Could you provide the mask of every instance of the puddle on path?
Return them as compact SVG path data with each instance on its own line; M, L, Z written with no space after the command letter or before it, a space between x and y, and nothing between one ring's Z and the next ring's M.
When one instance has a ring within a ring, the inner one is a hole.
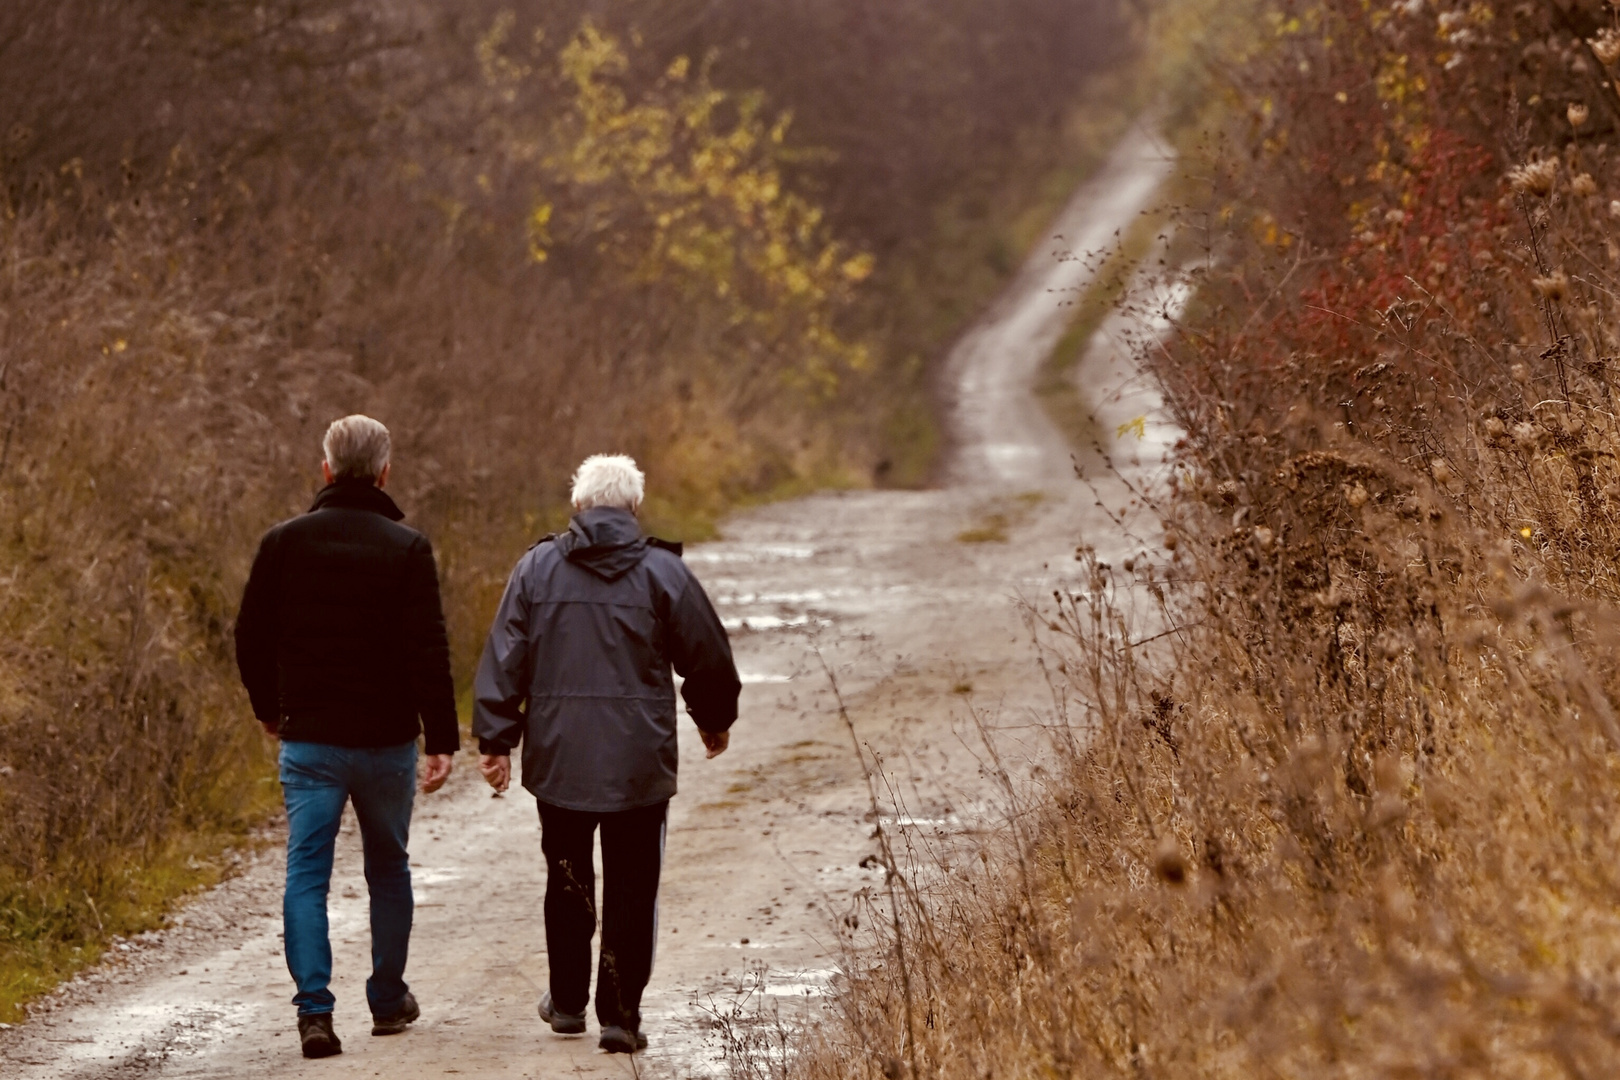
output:
M816 548L806 545L774 544L762 544L740 549L726 547L723 541L684 554L685 561L693 563L747 563L808 559L816 555Z
M832 620L806 615L788 617L762 615L722 618L722 624L727 631L742 630L757 632L807 627L811 626L824 627L833 625Z
M964 825L958 815L952 814L944 817L925 818L903 815L895 817L885 816L880 819L886 827L899 829L918 828L959 829Z

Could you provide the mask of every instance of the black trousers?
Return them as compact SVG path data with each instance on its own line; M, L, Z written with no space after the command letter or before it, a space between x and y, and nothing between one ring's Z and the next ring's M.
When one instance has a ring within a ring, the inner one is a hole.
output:
M582 1013L590 998L591 940L596 927L594 838L597 827L601 827L603 856L603 902L602 937L597 978L596 1011L600 1024L640 1030L640 999L651 974L656 930L657 902L668 800L650 806L614 813L588 813L539 803L543 849L548 869L544 908L552 1001L559 1012Z

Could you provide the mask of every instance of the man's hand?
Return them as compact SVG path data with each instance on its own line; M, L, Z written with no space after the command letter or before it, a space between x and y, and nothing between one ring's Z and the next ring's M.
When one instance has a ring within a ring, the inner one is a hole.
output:
M497 794L503 793L508 789L510 781L510 755L481 754L479 761L480 772Z
M422 776L422 792L433 793L440 789L448 779L452 770L453 756L449 754L435 754L425 756L426 767Z
M279 741L278 723L273 721L262 721L261 725L266 735Z
M707 750L706 759L712 759L725 752L729 744L729 731L713 733L699 729L702 740Z

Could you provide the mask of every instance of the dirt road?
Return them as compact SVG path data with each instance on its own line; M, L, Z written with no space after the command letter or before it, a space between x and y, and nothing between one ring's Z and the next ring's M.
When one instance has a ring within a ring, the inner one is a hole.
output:
M705 762L694 730L682 731L681 793L672 805L656 968L643 1011L652 1047L637 1062L643 1075L724 1076L724 1029L711 1014L775 1006L792 1023L815 1017L837 953L839 917L879 872L861 868L872 830L863 778L831 701L817 650L839 675L862 736L878 749L917 826L970 819L977 763L961 730L965 697L996 711L1010 731L1043 697L1013 597L1042 594L1065 573L1080 539L1106 549L1123 545L1070 471L1068 448L1030 395L1031 380L1068 316L1057 302L1085 281L1085 263L1055 254L1102 247L1144 207L1170 166L1154 142L1138 131L1075 197L1013 285L951 355L956 451L948 486L935 491L826 494L762 508L727 522L724 540L694 548L687 556L727 619L745 681L743 713L727 755ZM342 1057L313 1063L300 1059L280 941L280 852L270 843L239 877L183 909L171 931L126 945L118 959L67 987L22 1027L0 1034L0 1074L16 1080L116 1077L630 1077L631 1061L597 1052L594 1037L554 1037L534 1013L547 973L540 909L544 878L533 799L519 790L494 800L465 756L444 792L419 799L412 840L417 917L409 975L424 1017L402 1037L370 1038L363 989L368 953L364 888L352 821L341 839L331 905ZM1101 353L1080 371L1107 432L1142 408L1142 396L1107 392L1130 373Z

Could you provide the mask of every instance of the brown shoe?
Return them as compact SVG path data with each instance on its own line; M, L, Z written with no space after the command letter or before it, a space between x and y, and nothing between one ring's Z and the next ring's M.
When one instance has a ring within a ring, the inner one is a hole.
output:
M647 1037L638 1030L633 1031L619 1026L609 1025L602 1028L599 1039L599 1048L609 1053L634 1053L647 1047L648 1043Z
M322 1058L341 1054L342 1049L341 1041L334 1032L332 1014L328 1013L299 1015L298 1022L302 1053L305 1058Z
M583 1011L577 1014L564 1013L555 1007L551 994L548 990L543 994L538 1007L539 1016L549 1024L554 1032L561 1034L583 1034L586 1029L586 1017Z
M374 1016L372 1036L392 1035L404 1032L408 1025L420 1017L420 1009L413 994L408 990L399 1008L389 1016Z

